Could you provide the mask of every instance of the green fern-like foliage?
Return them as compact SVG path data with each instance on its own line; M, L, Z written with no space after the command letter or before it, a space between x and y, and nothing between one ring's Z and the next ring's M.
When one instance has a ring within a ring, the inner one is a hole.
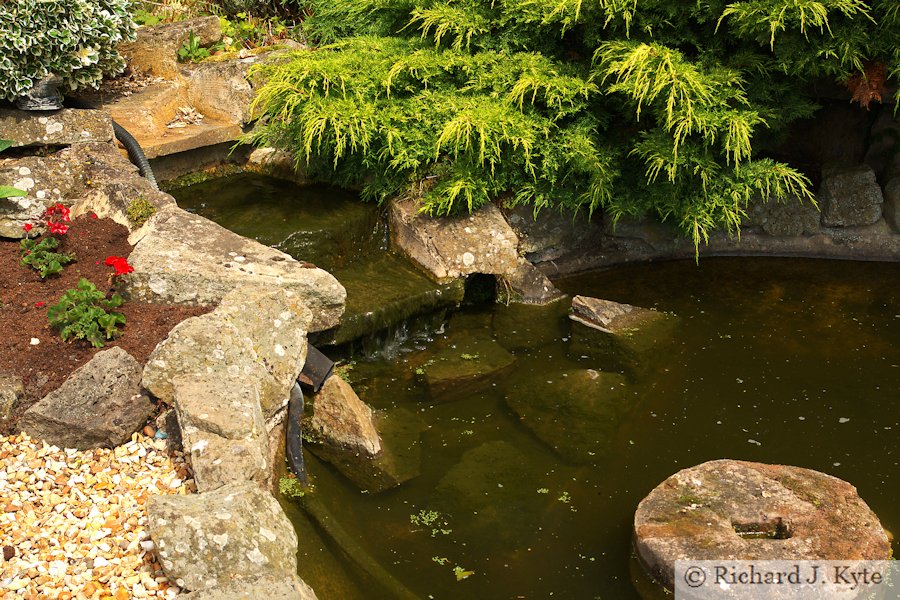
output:
M314 51L298 51L256 68L264 84L254 107L267 123L255 132L255 142L290 149L306 173L335 183L360 187L365 197L379 201L395 195L415 195L425 212L442 215L470 211L490 201L591 212L602 206L614 217L650 212L675 222L699 247L715 228L737 233L751 197L812 199L807 178L795 168L766 157L764 141L777 141L792 120L811 116L817 107L804 93L811 80L827 76L841 83L879 63L895 84L900 77L900 10L895 0L700 0L689 3L672 0L386 0L311 0L304 31L321 45Z

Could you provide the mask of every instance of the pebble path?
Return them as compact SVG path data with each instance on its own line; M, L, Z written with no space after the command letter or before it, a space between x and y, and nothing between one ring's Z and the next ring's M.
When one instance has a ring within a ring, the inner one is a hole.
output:
M0 596L5 600L125 600L131 598L175 598L181 590L163 574L147 530L146 503L151 494L188 494L196 490L183 454L167 452L165 441L134 434L130 442L113 449L78 450L57 448L22 435L0 438Z

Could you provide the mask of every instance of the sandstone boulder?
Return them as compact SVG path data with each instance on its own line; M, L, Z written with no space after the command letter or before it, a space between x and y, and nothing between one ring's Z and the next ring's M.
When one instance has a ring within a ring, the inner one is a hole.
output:
M256 386L264 416L270 418L286 403L292 386L302 369L306 356L306 336L311 317L310 313L297 295L278 287L244 286L226 294L218 308L211 313L181 321L151 353L142 375L142 385L158 398L171 405L175 398L174 381L180 376L196 377L202 375L239 378L248 386Z
M565 294L558 290L547 277L527 260L523 258L519 258L515 269L501 277L501 286L502 296L501 301L505 300L509 302L542 305L564 298Z
M56 111L34 112L4 109L0 109L0 128L4 139L12 140L14 147L55 146L65 146L82 143L93 142L110 143L113 139L112 120L108 112L95 110L65 109Z
M570 350L573 354L590 356L597 361L596 365L605 370L617 371L632 375L638 375L644 372L654 356L670 338L677 320L669 314L621 303L583 296L576 296L572 301L572 311L569 318L574 322Z
M258 600L263 592L267 600L317 600L315 593L305 582L297 577L266 575L254 578L235 581L206 590L191 592L180 597L184 600Z
M359 398L350 385L339 376L331 376L317 394L306 405L303 431L321 442L354 454L361 454L371 459L381 451L381 444L376 428L372 409Z
M158 77L173 78L179 73L179 66L177 62L177 51L189 38L192 33L199 41L201 45L207 45L220 40L222 35L220 22L217 16L206 16L148 27L142 27L138 29L135 41L121 44L118 49L130 66L141 71Z
M439 282L475 273L501 275L514 271L517 265L517 237L495 205L489 203L467 216L434 218L419 214L416 202L410 199L392 200L389 209L391 240L392 245L408 256Z
M59 447L83 449L116 446L128 441L131 435L145 424L155 408L153 404L140 390L141 364L118 346L98 353L87 363L76 371L56 390L46 396L26 411L17 426L34 438L44 440Z
M849 483L816 471L796 467L727 460L716 460L680 471L656 487L638 506L634 521L635 544L639 559L654 577L672 590L675 560L887 560L892 553L888 538L878 519Z
M829 166L823 168L822 176L823 178L819 193L819 200L822 206L822 223L829 227L845 227L871 225L882 217L883 194L877 183L874 171L867 164L849 167Z
M255 95L247 78L248 69L256 61L255 57L248 59L200 63L192 68L186 75L187 81L185 85L188 102L207 117L233 123L245 123L251 120L249 107Z
M274 498L257 484L250 482L228 484L212 491L182 496L152 496L147 504L148 530L166 575L189 591L213 589L240 580L247 581L263 576L291 578L296 572L297 537L291 524Z
M203 375L177 377L173 382L175 406L185 451L189 456L198 491L205 492L233 482L248 481L265 482L269 475L267 430L260 405L258 388L239 378Z
M242 237L204 218L184 211L174 206L167 206L158 211L152 221L152 226L137 243L128 261L136 268L126 283L124 294L134 300L194 305L216 304L231 290L244 285L260 288L279 288L294 302L300 301L312 311L311 331L319 331L336 326L343 311L346 293L342 285L326 271L297 262L287 254Z

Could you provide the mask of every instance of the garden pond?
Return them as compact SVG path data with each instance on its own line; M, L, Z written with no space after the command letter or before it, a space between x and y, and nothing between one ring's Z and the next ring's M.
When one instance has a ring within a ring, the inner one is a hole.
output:
M348 289L348 315L365 325L347 331L325 350L353 356L348 378L361 398L400 428L385 437L385 444L403 445L401 456L419 466L420 475L395 489L377 493L360 489L328 465L305 453L316 492L286 507L300 537L300 574L323 598L572 598L635 599L657 595L632 558L631 527L635 507L652 488L676 471L713 459L726 458L795 465L819 470L851 482L891 532L900 528L900 406L900 264L768 258L716 258L627 266L555 281L562 291L652 308L674 315L669 333L628 377L602 371L598 359L575 344L567 299L546 307L474 303L446 312L462 298L462 289L436 285L388 250L377 206L360 203L351 192L243 175L175 190L179 205L332 272ZM388 330L363 344L342 343L384 326Z

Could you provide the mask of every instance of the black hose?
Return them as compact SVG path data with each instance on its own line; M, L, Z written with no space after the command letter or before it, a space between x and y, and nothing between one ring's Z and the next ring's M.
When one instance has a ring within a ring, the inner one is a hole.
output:
M113 120L112 123L115 136L124 146L132 163L138 166L141 175L147 179L155 189L159 190L159 187L147 158L141 147L135 138L122 126Z
M299 384L295 382L292 388L288 405L286 433L286 454L289 466L300 482L304 485L308 483L308 478L302 452L301 425L301 420L304 410L304 400L302 391Z

